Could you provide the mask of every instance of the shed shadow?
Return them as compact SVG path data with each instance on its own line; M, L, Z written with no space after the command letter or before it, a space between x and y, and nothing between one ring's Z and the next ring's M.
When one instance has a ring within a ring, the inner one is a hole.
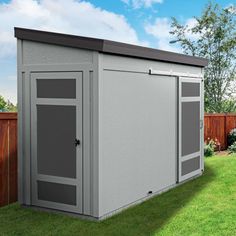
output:
M205 171L201 177L194 179L144 202L138 205L131 207L112 217L99 222L84 220L63 215L36 211L32 209L26 209L21 207L17 204L10 206L3 207L0 216L1 219L1 214L4 215L5 223L0 222L0 224L10 224L14 221L15 225L15 229L17 233L21 232L24 235L29 235L33 232L38 235L48 235L49 231L51 235L67 235L116 236L139 236L154 235L158 234L169 221L178 214L178 212L182 209L213 181L216 175L211 167L206 166ZM7 233L10 228L8 228L2 231Z
M130 208L122 212L121 213L99 223L103 229L103 233L107 231L108 235L112 228L122 229L129 228L130 235L152 235L158 233L169 220L174 216L184 207L200 192L205 188L214 180L215 174L212 168L206 165L203 175L186 183L159 195L151 199L136 206ZM116 234L118 235L122 235L122 230Z

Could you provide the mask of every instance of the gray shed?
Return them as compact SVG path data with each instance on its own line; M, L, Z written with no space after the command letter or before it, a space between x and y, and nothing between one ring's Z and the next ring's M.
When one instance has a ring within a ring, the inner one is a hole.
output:
M100 39L75 36L27 29L15 28L15 36L17 40L18 93L19 121L19 202L24 205L69 212L98 219L102 219L123 209L176 186L180 183L200 175L204 169L203 152L203 70L207 63L206 59Z

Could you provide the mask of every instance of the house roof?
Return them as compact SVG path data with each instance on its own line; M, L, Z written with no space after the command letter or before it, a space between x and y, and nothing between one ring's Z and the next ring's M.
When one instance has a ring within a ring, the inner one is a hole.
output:
M86 37L58 33L43 31L21 28L15 27L15 37L19 39L26 40L34 41L38 42L78 48L92 50L104 53L112 54L131 57L153 60L181 64L196 66L200 67L204 67L208 65L208 60L203 58L197 57L166 51L156 49L118 42L102 39Z

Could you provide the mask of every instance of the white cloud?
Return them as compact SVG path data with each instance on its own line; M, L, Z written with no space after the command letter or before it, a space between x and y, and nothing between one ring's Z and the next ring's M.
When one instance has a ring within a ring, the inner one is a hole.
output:
M190 29L196 26L197 22L198 21L194 18L190 18L186 20L185 25L188 26L189 30Z
M190 30L194 27L196 26L197 22L198 21L194 18L190 18L186 20L185 25L186 27L187 25L187 29ZM186 35L187 37L193 40L195 40L199 38L200 36L200 34L198 33L194 33L194 34L190 32L189 31Z
M169 18L156 18L154 22L155 23L147 23L145 26L145 32L155 37L157 41L157 47L162 50L172 51L176 52L180 52L181 51L180 48L174 45L169 43L172 39L172 37L169 32L171 31L171 22Z
M80 35L94 37L103 38L130 43L142 45L146 43L139 41L139 40L135 31L129 24L124 16L113 13L96 7L89 2L72 0L42 0L38 1L34 0L14 0L6 4L0 4L0 57L15 56L15 41L13 35L13 26L32 28Z
M8 100L15 105L17 104L17 91L16 86L10 86L12 87L8 86L2 85L1 84L0 91L1 96L3 96L5 100Z
M123 2L128 5L130 5L135 9L141 8L143 7L147 8L152 7L153 4L161 3L164 1L162 0L120 0Z
M2 58L10 56L14 56L15 54L15 49L16 51L15 44L15 40L13 36L13 32L10 30L2 30L1 24L0 26L0 58ZM1 15L0 17L1 20ZM1 14L1 11L0 13Z
M14 37L14 27L21 27L51 31L72 34L87 36L91 37L102 38L129 43L141 45L148 45L147 43L139 40L135 30L130 25L124 16L107 11L97 7L86 1L76 0L13 0L8 3L0 3L0 59L5 60L15 60L16 54L16 40ZM8 79L0 73L0 77L5 77L0 79L0 94L3 95L15 103L16 101L16 81L13 80L14 76L12 70L8 73L10 77Z
M10 81L17 81L17 76L15 75L10 75L6 78Z
M145 32L155 37L157 41L157 46L159 49L177 52L181 52L181 51L180 47L176 44L170 44L169 42L175 39L169 32L171 31L171 22L170 18L156 18L154 22L152 23L147 23L145 26ZM186 37L190 38L191 40L195 40L199 38L201 34L193 34L189 31L195 26L196 26L197 20L194 18L190 18L186 20L184 24L187 28L188 32L187 31Z
M147 33L152 35L156 37L157 38L166 38L170 36L169 33L169 32L171 29L170 25L170 21L169 18L156 18L155 22L152 24L148 24L145 26L145 30Z
M17 104L17 92L16 79L16 75L11 74L11 75L8 76L3 78L0 78L1 85L0 86L0 95L4 97L6 100L10 100L13 104Z

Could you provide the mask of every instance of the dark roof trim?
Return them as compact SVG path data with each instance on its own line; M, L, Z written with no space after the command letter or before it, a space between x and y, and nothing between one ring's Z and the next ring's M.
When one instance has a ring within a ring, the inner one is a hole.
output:
M127 56L146 59L175 63L195 66L204 67L208 65L208 60L203 58L195 57L171 52L144 47L123 43L108 40L77 36L50 32L21 28L15 28L15 37L20 39L46 43L72 47L85 49L97 51L105 53Z

